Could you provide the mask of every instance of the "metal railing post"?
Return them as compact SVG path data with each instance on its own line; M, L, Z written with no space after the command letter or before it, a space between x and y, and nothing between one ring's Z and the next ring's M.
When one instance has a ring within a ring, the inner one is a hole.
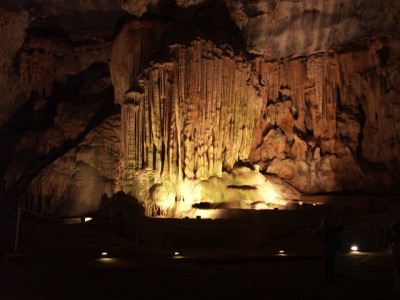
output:
M18 251L18 246L19 238L20 226L21 212L21 208L19 205L18 207L17 221L16 228L16 233L15 237L14 252L17 253Z

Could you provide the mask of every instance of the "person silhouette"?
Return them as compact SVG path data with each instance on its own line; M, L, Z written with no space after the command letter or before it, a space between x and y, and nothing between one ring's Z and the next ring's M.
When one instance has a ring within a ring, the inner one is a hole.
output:
M324 216L321 222L320 231L323 243L324 263L324 270L325 278L332 281L335 277L335 270L334 265L337 251L342 245L338 237L337 238L337 233L343 232L343 226L336 223L332 213L328 213L324 215Z
M392 254L392 263L395 276L395 289L399 291L400 291L400 221L399 217L394 217L390 223L388 227L385 228L385 237L388 244L391 250Z

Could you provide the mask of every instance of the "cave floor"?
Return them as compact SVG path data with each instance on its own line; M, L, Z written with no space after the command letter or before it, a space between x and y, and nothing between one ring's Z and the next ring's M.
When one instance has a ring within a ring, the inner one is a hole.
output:
M351 253L344 249L339 253L336 264L337 268L337 278L333 281L326 281L323 274L320 248L314 246L313 238L309 238L309 250L305 251L290 252L288 247L288 256L275 256L276 243L267 243L257 247L245 247L239 240L230 246L216 248L186 247L182 244L176 250L169 244L161 243L162 247L156 247L148 241L143 242L143 237L136 238L126 238L134 232L124 231L124 227L105 224L86 226L82 224L71 225L25 219L21 224L21 233L19 247L20 256L11 255L14 244L15 220L11 218L3 228L2 234L3 252L3 262L0 266L0 298L5 300L58 299L259 299L400 299L400 294L396 294L394 287L394 276L391 264L390 251L378 240L371 241L373 245L363 252ZM351 236L363 234L357 225L363 221L363 228L371 229L370 222L376 224L378 220L386 220L386 216L373 216L356 217L353 223L348 223L349 230L343 233L343 241L346 245ZM285 237L290 240L292 245L296 245L303 249L304 233L302 229L290 235L281 235L275 239L283 242ZM107 257L100 256L103 251L108 251ZM191 228L198 232L200 226ZM174 257L174 251L179 251L179 255ZM165 228L167 223L161 225Z
M1 299L135 299L255 299L259 298L270 299L397 299L393 289L394 281L392 271L388 265L390 259L387 253L379 253L383 255L347 256L339 257L338 263L339 273L336 282L327 282L321 275L321 260L305 261L275 262L255 261L244 263L211 264L203 265L181 260L175 262L137 257L119 264L106 266L86 260L58 259L24 259L16 263L9 263L1 267Z

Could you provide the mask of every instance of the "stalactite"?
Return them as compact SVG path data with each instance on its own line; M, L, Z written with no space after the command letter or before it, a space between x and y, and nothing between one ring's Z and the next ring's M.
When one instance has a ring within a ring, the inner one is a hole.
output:
M136 77L145 66L150 56L154 50L156 44L161 34L168 25L168 23L156 22L140 20L135 20L125 23L121 31L117 36L113 44L110 64L111 80L114 86L115 102L121 104L124 102L125 93L129 91L136 79Z
M50 37L33 34L26 39L19 61L20 78L21 84L27 94L34 91L41 95L48 97L52 94L53 82L64 82L68 76L78 73L79 69L78 61L75 55L73 47L62 37L54 36Z
M257 68L259 80L263 83L267 102L263 109L265 113L263 121L255 131L258 140L254 145L250 156L253 163L265 164L266 169L281 176L291 174L293 184L306 191L339 189L350 182L361 181L362 176L367 176L360 171L359 160L364 160L365 164L376 163L386 166L387 172L397 172L389 161L400 161L398 150L398 138L399 123L394 116L399 109L394 100L398 92L399 80L390 83L389 75L397 68L396 55L392 55L391 51L399 48L399 41L376 38L359 41L355 48L347 46L339 47L327 53L320 53L307 58L287 59L274 62L261 61ZM284 155L269 156L264 162L261 153L280 153L278 146L271 142L272 137L267 129L275 126L284 132L287 143ZM326 173L325 180L334 178L335 182L324 183L318 174ZM294 114L286 104L289 98L298 114ZM380 58L379 53L389 44L392 50L385 50L386 56ZM345 175L339 171L348 166L351 176ZM356 148L363 151L355 158ZM383 65L381 59L385 61Z
M129 165L141 170L146 164L143 158L152 156L150 148L154 147L156 154L155 167L150 165L160 179L166 176L173 182L182 180L184 176L190 178L206 179L213 175L221 176L223 168L230 169L238 159L247 159L250 150L252 131L260 109L261 102L253 87L248 84L251 64L243 63L239 57L221 55L223 52L210 42L196 40L189 46L174 45L169 48L174 61L166 63L155 63L144 71L140 80L144 92L141 96L129 101L125 100L123 112L126 106L132 107L133 103L139 103L134 111L128 109L132 114L128 118L137 118L134 128L130 128L131 121L124 119L123 123L127 123L125 131L128 141L135 136L134 149L128 148L125 157L135 160ZM139 120L138 115L148 116ZM126 95L138 95L133 92ZM146 152L141 153L140 149Z

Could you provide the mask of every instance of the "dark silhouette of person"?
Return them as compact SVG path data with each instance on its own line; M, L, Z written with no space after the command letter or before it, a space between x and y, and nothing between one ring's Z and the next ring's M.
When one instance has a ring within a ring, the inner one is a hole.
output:
M324 262L324 272L326 279L331 280L335 279L335 270L334 266L336 255L337 250L341 247L342 244L336 234L343 231L343 226L337 223L333 217L332 213L327 213L323 218L321 223L320 230L321 237L323 242Z
M385 228L385 236L387 243L388 243L392 253L392 261L395 277L395 286L396 290L400 291L400 221L399 217L394 217L388 227Z

